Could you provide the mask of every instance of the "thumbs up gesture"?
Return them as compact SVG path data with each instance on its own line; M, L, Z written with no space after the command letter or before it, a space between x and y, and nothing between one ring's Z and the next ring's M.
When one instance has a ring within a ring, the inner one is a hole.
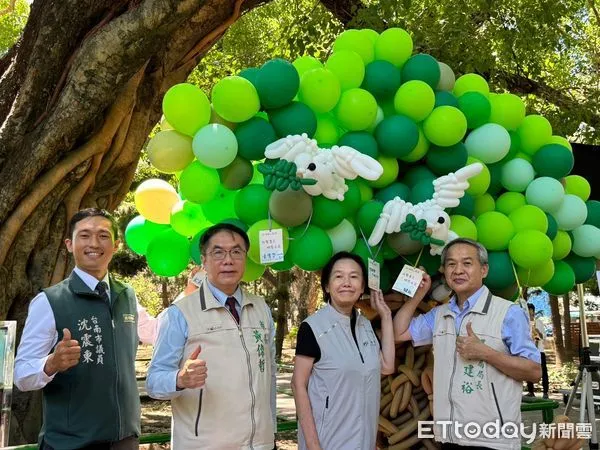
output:
M207 372L206 361L199 359L201 351L201 346L197 347L185 362L182 368L178 371L176 385L178 389L192 389L201 388L204 386L207 376Z
M72 339L70 330L66 328L63 331L63 339L56 344L54 351L47 359L44 368L44 372L49 376L53 375L58 372L63 372L78 364L81 353L81 348L77 340Z
M457 341L456 348L461 357L466 360L485 360L487 352L492 349L482 342L472 329L470 321L466 326L467 336L458 336Z

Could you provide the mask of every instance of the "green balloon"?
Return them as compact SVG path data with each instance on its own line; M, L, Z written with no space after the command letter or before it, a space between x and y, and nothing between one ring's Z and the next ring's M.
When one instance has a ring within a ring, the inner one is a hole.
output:
M516 95L508 93L504 93L500 94L490 95L489 98L491 108L489 121L503 126L507 130L512 131L517 130L525 117L526 111L524 102Z
M260 248L260 231L282 229L283 245L283 252L286 253L289 247L289 238L288 229L275 221L266 219L264 220L260 220L251 225L248 229L247 234L250 242L250 246L247 254L249 259L257 264L261 264L260 257L261 253Z
M435 95L433 90L426 82L419 80L411 80L402 84L395 94L394 99L394 107L397 113L408 117L417 122L423 121L430 115L434 108L435 102Z
M483 169L480 174L470 178L468 181L470 185L466 192L475 197L482 195L486 192L490 185L491 179L491 175L489 170L486 165L482 163ZM469 156L467 160L467 165L482 162L474 158Z
M388 28L380 34L375 43L375 59L389 62L398 68L402 67L411 56L413 48L413 42L411 36L404 29L398 28Z
M306 72L301 78L299 95L299 99L317 113L325 113L331 111L335 106L340 98L341 92L340 82L333 72L324 68L318 68Z
M220 221L219 223L225 223L233 225L237 227L246 232L247 232L249 228L248 225L243 222L237 218L228 218Z
M312 138L316 132L317 124L317 120L314 112L306 105L300 102L294 101L288 105L278 109L269 110L269 119L278 137L282 138L291 135L300 135L305 133Z
M460 97L464 94L468 92L478 92L482 94L487 97L489 96L489 87L487 81L481 76L477 74L471 73L463 75L456 80L454 87L453 92L455 96Z
M187 238L179 234L171 229L167 229L154 237L150 242L147 249L146 259L151 270L158 276L170 277L179 275L187 267L190 256L190 243Z
M365 266L368 267L368 260L372 259L376 261L381 265L383 264L383 256L381 252L377 253L377 247L371 247L367 244L363 238L357 239L355 246L350 252L358 256L362 259Z
M454 145L462 140L467 130L467 121L464 115L459 109L449 106L441 106L434 109L430 115L424 120L424 129L425 135L429 141L438 146L449 146Z
M359 237L361 235L360 230L367 240L371 234L383 210L384 205L382 202L375 200L371 200L362 205L358 211L356 217L356 224L359 230Z
M378 145L376 140L370 133L363 131L352 131L344 134L336 145L343 146L348 146L353 148L364 154L376 159L379 155Z
M516 192L506 192L499 197L496 201L496 210L501 213L508 216L515 210L525 205L526 204L526 200L524 195L520 193Z
M552 241L543 233L537 230L524 230L516 233L509 243L509 253L513 261L518 265L524 268L528 269L539 266L552 257L553 251Z
M205 166L198 161L194 161L183 170L179 179L181 195L186 199L199 204L205 203L213 199L217 194L220 183L220 179L217 170Z
M404 184L399 182L395 182L390 185L378 191L375 195L375 199L385 204L396 197L398 197L405 201L409 201L410 195L410 188Z
M426 157L426 163L428 168L434 173L439 176L445 175L449 173L454 172L465 166L467 162L468 154L464 143L460 142L456 144L448 147L442 147L434 145L430 146L429 150Z
M494 251L506 250L515 234L515 229L510 219L503 214L495 211L491 211L482 214L476 219L476 223L478 240L485 247L489 250Z
M269 210L269 203L271 192L262 185L254 184L250 184L239 191L235 197L234 206L236 215L246 224L251 225L261 220L268 218Z
M434 107L436 108L440 106L451 106L459 109L459 104L458 100L451 92L445 91L435 91L435 102Z
M588 200L586 203L587 213L587 217L585 223L590 224L600 229L600 201L592 200Z
M332 243L333 250L333 254L343 251L351 252L357 242L357 235L353 225L345 218L339 225L326 231Z
M341 127L351 131L357 131L364 130L370 126L376 118L377 114L377 102L373 96L366 90L357 88L353 88L342 92L338 103L334 110L334 113Z
M495 201L493 197L488 192L480 196L475 197L474 212L474 216L477 217L487 212L491 212L495 210Z
M526 195L527 203L534 205L542 209L543 211L551 213L558 210L564 198L565 191L560 181L550 177L540 177L533 180L528 186L526 190Z
M330 147L334 145L338 142L341 131L334 116L330 112L325 114L321 114L317 116L317 128L313 138L314 138L321 147Z
M570 150L563 146L558 144L548 144L541 147L533 156L533 166L539 177L540 176L545 176L560 179L568 175L574 167L574 159L573 154Z
M325 231L313 225L306 227L302 226L290 229L290 241L288 253L294 264L303 270L310 271L320 270L329 260L333 253L333 249L331 241L329 237Z
M187 237L191 237L198 233L203 228L208 227L208 222L204 215L200 205L185 200L175 204L171 211L170 223L173 230L182 235Z
M128 224L125 231L125 241L128 247L134 252L141 255L145 255L150 241L157 235L169 228L168 225L158 224L149 221L140 215L138 215L131 220Z
M376 180L367 182L369 186L375 188L383 188L389 185L395 181L398 175L399 169L398 160L393 157L387 157L381 154L377 159L383 168L383 174Z
M521 153L520 142L520 137L516 131L509 131L511 141L511 145L509 151L505 157L503 158L502 162L506 162L511 160L515 158L517 154Z
M359 54L365 65L374 60L374 45L370 38L365 34L355 29L349 29L341 33L336 39L333 46L333 50L334 54L344 50L350 50Z
M515 232L530 229L541 231L542 233L546 233L548 228L548 220L545 213L539 208L533 205L524 205L511 212L509 217L515 229Z
M593 257L600 254L600 229L590 224L585 224L572 230L573 244L573 252L581 257Z
M247 257L246 261L244 273L242 277L242 281L247 283L255 281L261 278L264 273L266 269L266 266L256 263Z
M151 164L158 170L165 173L175 173L183 170L194 160L194 154L192 150L192 139L188 136L180 133L174 130L166 130L158 133L149 141L147 148L147 153Z
M506 190L516 192L524 192L532 181L534 180L535 174L534 168L532 166L528 161L520 158L516 158L507 162L503 166L501 176L501 182Z
M344 195L344 200L341 202L346 212L346 217L352 217L358 210L362 203L361 194L361 189L358 180L347 180L346 183L348 189Z
M313 207L312 223L319 228L327 230L336 226L345 218L347 212L342 202L337 200L332 200L321 195L313 197L312 209Z
M591 187L589 182L583 177L579 175L570 175L565 178L565 191L566 193L575 195L579 197L584 201L588 200L591 194Z
M558 230L558 225L556 221L553 216L547 213L545 213L548 221L548 228L546 232L546 234L550 239L554 239L557 234Z
M564 260L571 268L575 276L575 283L577 284L584 283L590 279L595 275L596 271L596 259L593 257L584 257L571 253Z
M192 259L196 264L200 265L202 264L200 242L202 235L208 230L208 226L196 234L192 239L190 243L190 255Z
M339 81L339 84L342 91L360 87L363 82L365 75L365 64L362 58L357 52L350 50L341 50L333 53L328 59L325 64L326 69L332 72Z
M411 189L419 182L427 180L432 182L437 178L427 167L423 166L413 166L408 170L403 178L403 182Z
M404 256L408 255L412 255L419 252L423 248L423 244L419 241L411 239L409 234L402 232L397 233L387 234L386 233L384 242L393 249L396 254Z
M202 209L205 216L211 223L219 223L224 219L236 217L234 206L234 200L238 191L231 191L222 187L221 186L214 199L202 205Z
M246 79L252 83L254 85L256 85L256 79L260 70L259 68L255 67L251 67L241 70L239 76Z
M552 258L555 260L559 260L563 259L570 253L572 246L572 242L570 237L568 233L562 230L558 230L552 242L553 244L553 253Z
M485 124L472 131L465 141L465 145L470 155L479 159L487 164L495 163L500 161L509 153L511 142L510 135L502 126L495 124ZM461 96L461 99L468 96L478 96L487 101L480 93L470 92Z
M260 108L259 96L255 87L250 81L240 76L229 76L220 80L214 85L211 95L213 107L220 117L228 121L237 123L247 121L256 114Z
M408 117L400 115L395 115L384 119L377 127L375 131L375 138L378 144L380 150L384 155L396 158L407 156L417 145L419 138L419 132L416 123Z
M454 87L456 79L455 75L452 69L446 64L442 62L438 61L440 68L440 80L436 88L441 91L451 91Z
M467 120L467 125L468 129L475 129L487 123L489 118L491 109L490 102L486 96L478 92L472 91L471 92L467 92L458 98L459 108L463 113Z
M219 173L222 185L227 189L232 190L238 190L249 184L253 176L253 167L250 161L237 156L231 164L219 170Z
M211 110L211 105L206 95L197 86L187 83L181 83L173 86L167 91L163 99L162 107L165 118L172 127L179 132L189 136L193 136L201 128L210 122Z
M555 267L553 259L550 259L539 266L529 269L518 267L517 272L521 286L534 287L543 286L551 280L554 274Z
M293 65L289 61L277 58L266 62L261 68L256 78L256 89L262 106L267 109L280 108L286 105L292 101L298 92L300 81L298 73Z
M436 59L429 55L425 54L418 54L409 58L402 68L402 79L406 81L413 80L421 80L428 84L432 89L436 88L440 80L440 68Z
M233 132L227 126L220 124L209 124L199 130L194 137L192 144L194 154L199 161L206 166L218 169L229 165L235 158L237 154L238 148L237 140Z
M425 251L421 254L421 258L419 260L419 265L422 265L427 273L432 276L439 272L441 265L441 259L439 255L431 255L430 251ZM410 263L412 266L416 265L418 253L413 255L409 255L405 257Z
M493 196L493 197L497 197L503 189L501 182L501 178L503 163L499 161L498 163L488 164L487 167L490 173L490 185L488 188L487 193Z
M258 117L254 117L249 120L238 125L234 131L238 144L238 155L248 160L260 160L265 158L264 154L266 146L277 140L277 136L273 127L268 121Z
M377 60L368 64L365 69L365 75L361 87L369 92L379 101L388 99L393 97L401 84L401 73L399 69L389 62L381 60Z
M555 271L551 280L543 286L543 290L552 295L564 295L571 291L575 285L575 275L571 267L566 263L562 261L555 261Z
M405 162L412 163L416 162L424 158L428 151L430 147L430 142L426 138L422 129L418 126L418 132L419 136L417 144L413 150L407 155L400 159Z
M491 290L496 291L505 289L515 283L515 278L511 260L509 254L503 251L503 252L488 252L489 269L488 274L484 281L485 285Z
M475 204L473 196L467 193L462 197L458 206L450 210L449 214L460 215L464 216L471 219L474 215L474 204Z
M417 183L411 188L410 195L410 202L415 205L422 202L429 200L433 198L434 191L434 187L432 183L428 180L422 180Z
M288 251L284 257L284 261L271 265L270 268L276 271L287 271L293 268L294 264L290 257L290 255Z
M454 231L459 237L472 239L477 241L478 237L477 227L474 222L468 218L464 216L458 215L451 215L450 218L450 230Z
M372 29L366 28L358 30L360 33L366 35L370 40L374 45L379 37L379 33L376 31Z
M312 56L306 55L298 58L294 60L293 65L296 69L300 78L307 72L313 69L322 68L323 64L317 59Z
M559 229L570 231L575 229L584 224L587 216L587 208L584 202L578 197L574 195L566 194L558 210L552 213L557 222Z
M540 115L528 115L523 120L517 130L521 141L521 147L522 151L530 155L534 155L539 149L551 140L552 136L552 129L551 125L547 119Z

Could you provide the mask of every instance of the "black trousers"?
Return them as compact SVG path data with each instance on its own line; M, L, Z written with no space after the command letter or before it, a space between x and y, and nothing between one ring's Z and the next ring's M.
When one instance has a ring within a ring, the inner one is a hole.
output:
M441 448L443 450L459 450L463 449L470 450L494 450L490 448L489 447L477 446L462 446L457 444L449 443L442 443Z
M542 382L543 394L548 394L549 390L549 385L546 358L545 352L541 352L541 358L542 378ZM527 386L529 394L534 394L534 383L527 382Z
M139 438L135 437L130 437L124 439L120 441L109 443L99 443L86 446L77 450L139 450ZM45 442L43 442L41 446L41 450L55 450Z

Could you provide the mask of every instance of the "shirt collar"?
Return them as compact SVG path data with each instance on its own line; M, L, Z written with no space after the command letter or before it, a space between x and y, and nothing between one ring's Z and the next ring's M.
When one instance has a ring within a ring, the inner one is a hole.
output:
M87 285L90 290L95 291L97 285L100 281L104 281L108 287L109 298L110 296L110 287L108 271L105 276L102 280L95 279L95 277L89 274L78 267L74 267L73 271L74 271L79 278Z
M226 301L229 296L221 291L208 281L208 277L205 280L209 289L217 301L223 305L225 305ZM233 295L234 299L235 298L238 305L241 306L242 294L239 285Z
M449 304L450 310L456 314L463 314L471 310L476 303L479 297L482 293L486 286L482 286L473 294L468 298L464 305L462 310L458 307L456 295L452 297Z

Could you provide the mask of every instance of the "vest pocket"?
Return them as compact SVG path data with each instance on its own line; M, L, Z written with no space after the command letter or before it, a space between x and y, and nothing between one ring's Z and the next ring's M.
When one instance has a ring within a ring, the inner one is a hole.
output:
M199 395L199 399L198 410L196 419L195 424L195 436L199 436L198 431L199 422L201 411L202 405L203 389L200 389Z
M498 411L500 421L501 425L504 425L504 423L498 400L497 397L495 389L494 384L493 382L490 382L491 388L495 403L497 411Z
M322 415L321 417L321 421L318 432L318 436L321 436L324 426L324 424L329 405L329 396L327 396L325 402L325 406L323 409Z

